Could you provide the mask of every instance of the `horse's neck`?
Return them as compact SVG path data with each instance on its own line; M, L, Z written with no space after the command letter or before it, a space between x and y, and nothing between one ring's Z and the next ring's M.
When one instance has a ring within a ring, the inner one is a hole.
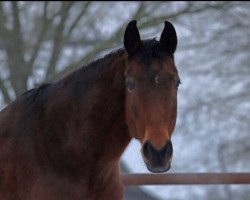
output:
M85 143L91 142L89 144L95 154L99 156L107 156L105 160L114 159L118 160L121 153L122 148L124 151L124 146L127 145L128 140L127 139L128 135L127 130L125 116L125 86L124 76L125 64L125 60L124 56L117 59L113 60L109 67L105 70L95 83L93 87L86 100L86 104L82 108L82 117L79 123L83 122L80 131L83 138L81 140L87 142Z
M118 161L122 153L130 141L130 137L128 133L125 118L125 90L124 86L125 54L116 59L114 59L109 63L109 67L106 68L94 83L87 95L83 98L80 96L73 96L64 102L60 103L55 99L52 107L55 107L55 110L66 109L65 113L68 112L65 116L54 116L57 120L62 126L60 131L64 130L67 140L65 142L63 149L65 155L62 155L63 162L57 167L59 167L63 164L67 165L67 162L70 162L69 170L76 169L83 168L82 174L85 176L87 175L94 179L95 174L99 175L99 179L103 179L100 171L102 171L105 178L107 178L107 173L113 173L109 170L117 166ZM52 153L52 159L54 158L58 159L58 155ZM78 85L78 92L81 92ZM60 108L61 104L64 108L61 108ZM68 156L65 152L69 152ZM57 147L50 147L54 149ZM68 108L65 108L67 104ZM72 88L77 88L73 86ZM55 130L56 132L60 130Z
M119 158L130 141L130 137L128 133L125 117L125 82L124 78L125 62L125 57L124 55L119 58L112 61L107 69L103 71L101 75L94 84L92 89L89 93L84 102L85 102L81 109L81 116L78 123L82 124L79 128L76 138L78 139L75 142L79 144L77 148L77 152L81 158L85 160L85 166L89 167L84 169L88 174L88 179L94 183L89 183L93 187L97 183L105 185L109 182L111 187L117 187L118 182L115 181L119 180L118 165ZM116 185L111 186L114 181ZM95 188L91 189L95 191Z

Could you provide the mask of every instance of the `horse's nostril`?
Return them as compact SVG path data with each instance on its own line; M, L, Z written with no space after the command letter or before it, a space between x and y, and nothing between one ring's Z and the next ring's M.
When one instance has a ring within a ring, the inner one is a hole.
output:
M170 158L172 156L173 152L172 142L169 140L168 140L164 147L160 150L160 153L162 157L165 157Z
M149 141L146 141L143 146L143 153L146 159L150 159L152 155L152 153L150 149L150 145Z
M150 142L151 141L146 141L143 146L143 153L145 158L149 160L156 159L170 159L173 153L173 150L172 143L169 139L164 146L159 150L156 149Z

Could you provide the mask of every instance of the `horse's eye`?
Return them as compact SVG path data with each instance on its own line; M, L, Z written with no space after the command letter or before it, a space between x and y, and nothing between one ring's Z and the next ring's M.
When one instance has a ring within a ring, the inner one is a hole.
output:
M178 79L179 80L175 80L174 85L175 83L175 88L178 89L178 88L181 83L182 82Z
M130 92L134 89L135 85L135 83L134 82L130 80L126 80L126 86L129 92Z

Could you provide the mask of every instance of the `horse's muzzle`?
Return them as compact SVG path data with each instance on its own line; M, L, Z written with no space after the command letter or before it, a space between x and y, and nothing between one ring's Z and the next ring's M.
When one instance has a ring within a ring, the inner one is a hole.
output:
M173 151L172 143L169 139L164 146L159 150L158 150L152 145L150 141L146 141L143 145L142 148L142 152L145 163L149 171L156 173L160 173L165 172L169 170L171 166L171 162Z

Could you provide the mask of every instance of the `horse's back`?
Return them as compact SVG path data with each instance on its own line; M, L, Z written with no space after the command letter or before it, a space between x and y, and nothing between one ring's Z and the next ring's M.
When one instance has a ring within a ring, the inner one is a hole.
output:
M59 119L53 115L67 116L60 112L62 107L66 105L68 110L68 106L64 103L69 101L70 95L70 91L64 89L60 83L57 84L49 84L43 85L38 88L30 90L24 93L3 109L0 113L0 199L7 200L15 200L19 199L26 200L44 200L42 199L54 200L81 199L87 196L86 192L88 188L84 188L85 183L77 182L80 180L70 180L64 177L60 177L56 171L53 171L51 164L43 161L50 158L49 152L52 148L56 150L57 146L49 147L45 145L48 141L52 146L54 138L50 134L50 132L56 131L54 124ZM58 111L54 112L54 107Z
M37 99L36 94L35 95L37 89L34 89L27 92L20 96L14 101L4 108L0 113L0 195L1 199L25 199L23 196L23 189L33 182L34 182L35 170L35 147L33 141L34 131L32 130L29 131L26 125L28 120L32 121L32 113L27 110L30 104Z
M35 101L37 98L36 92L37 94L39 89L33 89L26 92L21 95L14 101L4 108L0 113L0 128L1 126L0 133L0 141L6 138L13 138L17 137L16 133L20 136L24 130L23 125L24 127L24 123L28 118L32 119L32 115L28 110L29 108L29 111L31 107L34 107L34 103L31 101Z

